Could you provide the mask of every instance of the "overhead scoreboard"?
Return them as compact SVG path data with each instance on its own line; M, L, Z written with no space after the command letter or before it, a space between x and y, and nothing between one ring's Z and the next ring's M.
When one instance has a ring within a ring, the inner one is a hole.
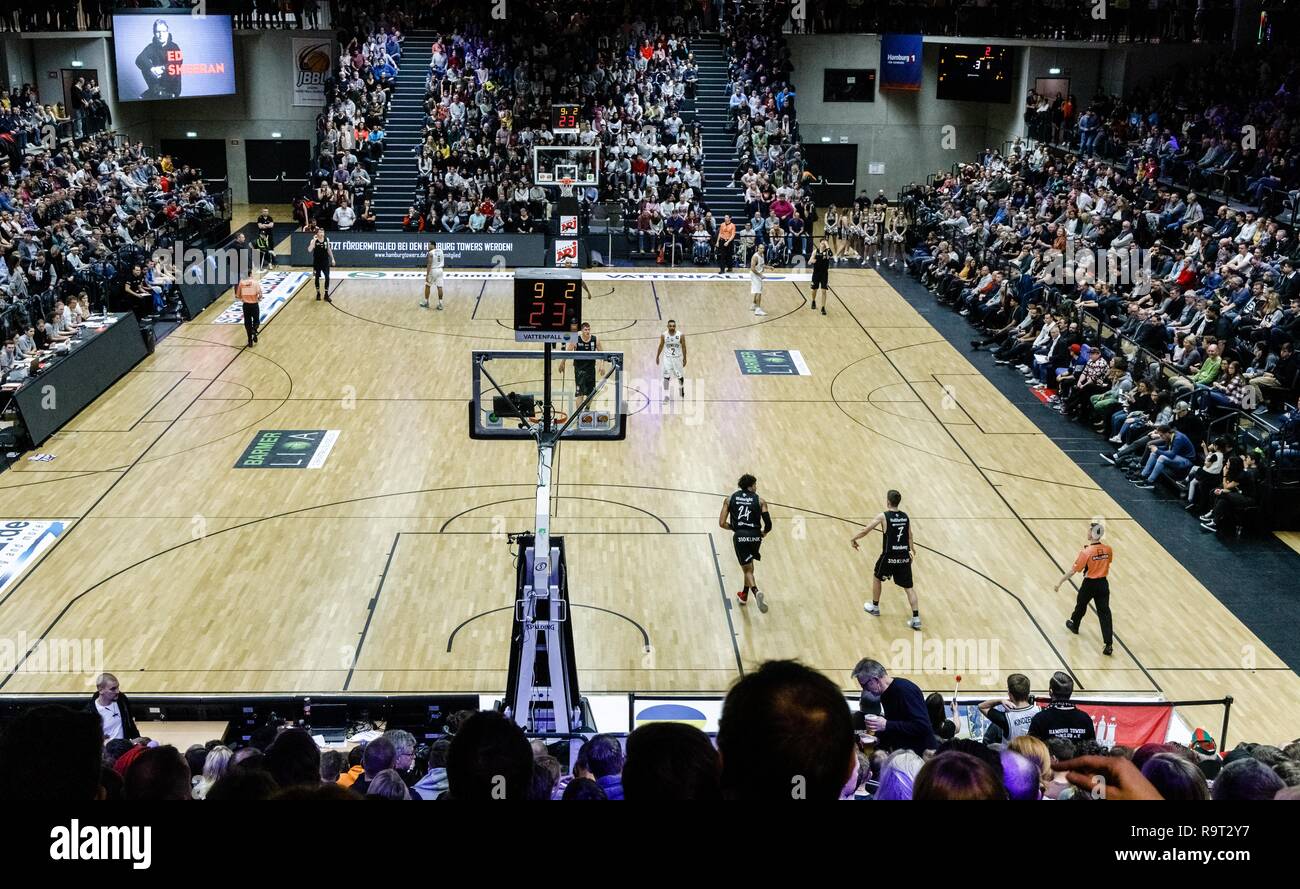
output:
M551 106L551 130L557 134L577 134L579 130L579 125L581 110L581 106L577 104L561 104Z
M519 342L535 342L566 343L579 329L582 322L582 274L579 268L531 268L517 270L514 279L514 321L515 339Z

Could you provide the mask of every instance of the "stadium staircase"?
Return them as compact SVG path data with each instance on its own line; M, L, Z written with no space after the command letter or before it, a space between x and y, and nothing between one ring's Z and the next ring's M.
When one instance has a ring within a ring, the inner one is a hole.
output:
M716 220L721 224L724 214L730 214L739 228L743 228L745 218L743 190L729 185L738 160L735 144L735 134L728 130L728 64L718 34L705 33L691 45L698 67L696 114L701 127L705 158L706 198Z
M415 196L418 182L417 154L423 130L426 84L431 58L433 32L413 31L407 33L403 46L403 53L386 123L385 148L377 173L372 204L378 231L400 231L403 219Z

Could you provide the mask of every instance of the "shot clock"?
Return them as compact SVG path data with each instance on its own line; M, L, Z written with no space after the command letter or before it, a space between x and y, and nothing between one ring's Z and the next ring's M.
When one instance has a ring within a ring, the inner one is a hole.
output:
M564 343L582 322L581 314L582 302L581 270L560 268L519 269L514 276L514 326L516 341Z
M574 104L552 105L551 114L551 130L557 134L575 134L579 132L579 125L581 106Z

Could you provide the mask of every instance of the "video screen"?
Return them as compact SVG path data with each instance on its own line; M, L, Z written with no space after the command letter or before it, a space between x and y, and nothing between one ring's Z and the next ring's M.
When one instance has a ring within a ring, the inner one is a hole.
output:
M937 98L943 100L957 100L1002 103L1010 102L1012 95L1012 70L1014 59L1014 49L1004 46L971 44L967 45L942 45L939 58Z
M227 15L202 15L150 11L127 13L119 11L113 15L113 37L118 96L119 101L150 101L235 94L236 90L231 16Z

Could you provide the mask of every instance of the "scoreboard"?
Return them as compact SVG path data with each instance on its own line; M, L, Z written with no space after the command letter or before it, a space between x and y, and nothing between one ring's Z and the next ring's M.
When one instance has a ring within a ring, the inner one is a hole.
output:
M561 104L552 106L551 113L551 130L557 134L575 134L579 132L579 123L581 111L581 106L576 104Z
M565 343L581 325L582 291L581 270L560 268L517 269L514 280L514 326L516 341Z

